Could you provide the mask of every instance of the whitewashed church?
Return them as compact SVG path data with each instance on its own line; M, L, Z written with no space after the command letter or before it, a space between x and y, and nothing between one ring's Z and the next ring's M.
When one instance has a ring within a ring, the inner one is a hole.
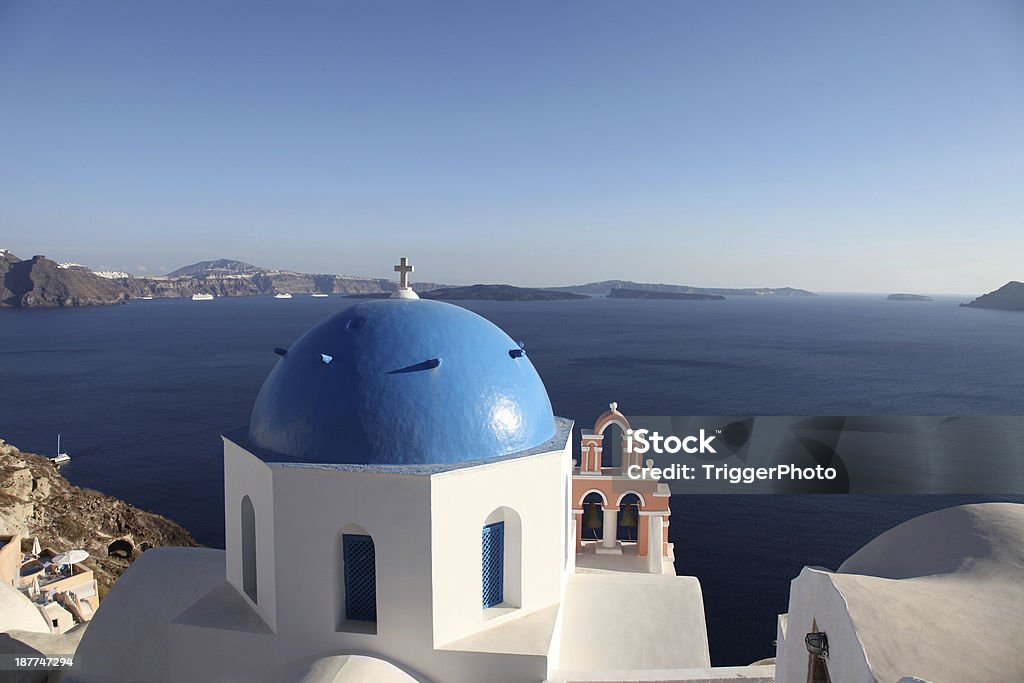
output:
M570 421L553 415L547 392L524 349L493 324L462 307L419 299L408 284L409 267L403 258L400 286L392 298L359 303L323 321L285 350L257 396L248 428L224 436L226 549L157 549L146 552L117 583L81 641L79 681L459 681L632 680L668 670L706 671L710 665L701 590L696 578L675 576L667 535L668 491L656 482L634 482L592 459L573 470ZM625 424L614 405L602 422ZM587 452L600 448L600 434L589 434Z
M460 307L419 299L407 283L411 268L403 258L400 285L392 299L359 303L323 321L284 350L257 397L248 427L224 436L226 549L157 548L144 553L117 582L86 629L64 683L197 682L581 682L645 681L735 682L1023 681L1024 505L963 506L909 521L866 546L835 571L807 567L793 583L788 613L779 617L777 663L711 668L700 582L675 574L668 487L657 481L633 481L624 470L639 461L624 439L620 464L610 466L605 454L630 423L614 403L581 437L579 463L572 462L571 422L553 415L548 393L523 348L490 322ZM23 630L38 613L16 590L0 583L0 630L33 644L45 636Z

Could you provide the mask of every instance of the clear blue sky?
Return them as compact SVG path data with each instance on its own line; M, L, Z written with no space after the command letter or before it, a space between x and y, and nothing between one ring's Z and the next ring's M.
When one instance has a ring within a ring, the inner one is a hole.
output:
M36 253L111 269L159 273L197 260L225 257L296 270L390 276L397 255L410 255L422 280L550 285L616 278L713 286L791 285L822 291L982 292L1024 275L1024 4L1015 0L833 2L389 2L245 3L4 0L0 4L0 245L25 258Z

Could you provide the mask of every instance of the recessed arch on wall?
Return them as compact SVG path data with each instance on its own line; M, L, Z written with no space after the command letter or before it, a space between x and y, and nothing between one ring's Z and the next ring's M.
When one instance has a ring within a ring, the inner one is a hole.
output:
M240 504L241 548L242 555L241 562L243 591L254 603L258 603L257 580L256 532L256 523L254 506L249 496L244 495Z

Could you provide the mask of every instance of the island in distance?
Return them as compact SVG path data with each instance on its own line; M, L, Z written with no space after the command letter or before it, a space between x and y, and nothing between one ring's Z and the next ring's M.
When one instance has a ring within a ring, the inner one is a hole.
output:
M725 296L715 294L711 294L684 292L678 292L624 288L613 288L607 296L610 298L633 299L664 299L687 300L725 300Z
M593 296L608 296L614 289L619 289L696 294L716 295L725 297L732 296L817 296L811 291L789 287L773 288L769 287L749 288L713 288L657 283L641 283L624 280L607 280L578 285L552 288L558 290Z
M1011 281L999 289L981 296L970 302L960 304L961 307L968 307L1012 311L1024 311L1024 283L1017 281Z
M448 287L433 289L420 294L421 298L439 300L483 300L506 301L544 301L585 299L590 298L585 295L562 291L512 286L504 284L476 284L471 286L461 287Z
M934 301L934 299L928 296L904 293L895 293L889 295L887 298L888 301L914 301L921 302Z

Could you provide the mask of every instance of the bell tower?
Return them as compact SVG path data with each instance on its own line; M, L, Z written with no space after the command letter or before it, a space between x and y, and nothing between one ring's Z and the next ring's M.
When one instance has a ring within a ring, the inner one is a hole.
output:
M595 423L593 430L584 430L581 436L581 454L579 463L574 463L572 479L572 501L578 566L600 565L599 556L621 556L621 560L608 560L641 572L660 574L674 574L674 550L668 538L670 492L667 485L649 477L633 478L628 473L632 466L643 467L641 455L632 449L631 428L625 415L618 410L618 404L613 401ZM609 466L602 466L606 432L614 424L621 430L622 462Z

